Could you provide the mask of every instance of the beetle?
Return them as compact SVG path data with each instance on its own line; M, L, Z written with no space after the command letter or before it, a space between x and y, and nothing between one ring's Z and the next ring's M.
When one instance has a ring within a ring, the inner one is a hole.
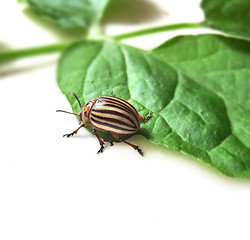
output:
M140 128L140 120L145 121L150 119L151 115L150 113L145 117L139 114L133 105L127 101L114 95L110 96L102 96L98 98L93 99L88 102L82 107L80 100L74 92L72 92L73 95L77 100L81 110L79 114L69 112L62 110L57 110L57 112L62 112L66 113L73 114L79 117L80 123L80 127L79 127L71 133L62 135L65 137L69 137L74 135L78 132L80 128L92 125L94 134L97 138L99 142L101 147L97 153L102 153L104 148L104 141L109 142L111 146L113 146L113 142L109 140L102 140L97 133L97 129L98 130L109 133L116 139L127 144L133 148L138 151L139 154L143 156L143 152L139 147L124 140L123 140L121 136L127 136L132 135L138 132Z

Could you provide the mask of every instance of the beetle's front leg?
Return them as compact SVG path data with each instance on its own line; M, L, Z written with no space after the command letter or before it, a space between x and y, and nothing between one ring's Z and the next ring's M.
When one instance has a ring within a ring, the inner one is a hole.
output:
M143 121L145 121L149 120L152 116L150 111L149 113L146 117L139 114L139 119Z
M83 127L87 126L91 124L90 122L85 122L84 124L80 125L80 127L76 129L76 130L71 133L67 134L64 134L63 137L67 136L66 137L74 136L72 135L77 134L78 130Z
M102 139L100 138L96 132L97 130L94 126L93 128L93 132L94 134L97 138L101 146L97 153L98 154L103 152L104 147L104 143Z

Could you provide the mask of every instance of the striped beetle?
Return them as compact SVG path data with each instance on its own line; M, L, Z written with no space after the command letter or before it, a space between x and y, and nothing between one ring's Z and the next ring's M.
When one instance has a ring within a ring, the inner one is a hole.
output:
M137 146L126 141L121 138L121 136L132 135L139 131L140 127L140 120L144 121L151 118L150 114L145 117L139 114L133 105L124 99L113 96L103 96L89 101L82 108L80 101L74 92L72 93L78 102L81 109L79 114L69 112L62 110L57 110L57 112L62 112L66 113L73 114L79 117L80 122L84 122L76 130L71 133L63 135L63 137L68 137L72 136L77 133L80 128L91 125L93 126L93 133L97 138L101 146L101 147L97 153L103 152L104 146L104 141L109 142L111 146L113 146L113 142L109 140L103 140L98 136L97 131L98 130L105 132L111 133L114 138L127 144L132 147L139 152L139 154L143 156L142 150Z

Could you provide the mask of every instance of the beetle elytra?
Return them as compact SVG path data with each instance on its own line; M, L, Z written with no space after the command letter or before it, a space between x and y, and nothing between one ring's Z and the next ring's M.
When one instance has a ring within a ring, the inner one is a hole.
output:
M79 114L69 112L62 110L57 110L57 112L63 112L75 115L79 117L80 122L84 122L76 130L71 133L63 135L63 137L68 137L72 136L77 133L80 128L92 125L94 134L97 138L99 142L101 147L97 153L103 152L104 146L105 141L109 142L111 146L113 146L113 142L109 140L102 140L97 133L97 129L98 130L105 132L111 133L114 138L127 144L132 147L139 152L139 154L143 156L142 150L137 146L126 141L121 138L121 136L127 136L132 135L138 132L140 128L140 120L145 121L151 118L150 114L145 117L139 114L133 105L124 99L113 96L102 96L98 98L93 99L88 102L82 107L81 103L76 94L72 92L78 103L81 109Z

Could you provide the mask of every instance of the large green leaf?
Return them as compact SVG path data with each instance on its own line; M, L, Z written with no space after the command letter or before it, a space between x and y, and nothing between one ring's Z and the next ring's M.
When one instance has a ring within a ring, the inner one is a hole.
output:
M82 103L102 95L108 95L112 92L116 95L128 100L144 115L151 111L154 116L147 122L142 124L141 134L154 143L163 146L178 150L193 156L229 175L244 177L250 177L250 140L249 131L250 125L249 121L250 117L250 88L247 76L249 76L249 43L242 41L216 36L205 35L203 36L195 36L177 37L151 52L147 52L111 41L87 41L73 45L65 51L59 63L57 80L59 86L70 102L74 112L79 112L79 106L70 92L74 90L80 98Z
M201 35L199 36L193 36L177 37L167 42L152 52L154 56L178 69L179 73L186 75L206 91L210 91L221 99L226 110L226 118L223 122L224 127L227 126L227 135L222 142L207 151L213 165L225 172L238 176L246 176L250 177L250 88L250 42L221 36L211 35ZM202 109L207 113L207 109ZM216 104L219 106L219 102Z
M49 17L50 18L57 22L60 26L64 27L69 28L81 27L86 28L90 26L96 22L100 20L107 5L111 0L70 0L72 1L66 0L27 0L30 6L37 15Z
M206 21L210 26L221 30L230 33L238 35L250 37L250 29L249 25L250 21L250 0L203 0L201 4L205 14Z

